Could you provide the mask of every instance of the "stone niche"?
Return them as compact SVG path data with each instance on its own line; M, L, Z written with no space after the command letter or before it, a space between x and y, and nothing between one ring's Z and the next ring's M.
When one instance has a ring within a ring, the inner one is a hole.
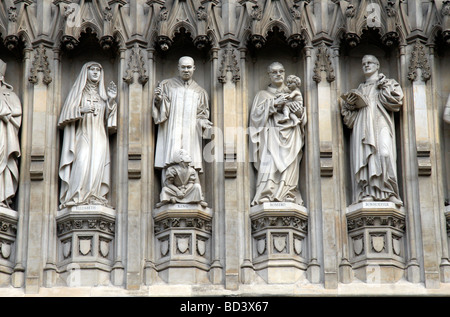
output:
M83 205L64 209L58 212L56 219L57 227L57 234L58 270L68 286L81 286L104 285L109 284L114 252L116 212L110 208L98 205Z
M177 203L162 206L154 209L153 214L154 219L155 245L155 266L161 278L167 283L196 284L210 284L208 272L210 268L211 257L212 219L212 209L195 204L185 204Z
M396 207L394 203L388 202L362 202L348 207L346 216L349 241L349 247L350 259L356 278L368 283L395 283L403 277L405 268L405 214L403 208Z
M305 207L289 202L272 202L252 207L250 213L252 236L253 265L256 272L268 283L294 283L305 278L305 274L307 267L307 229L308 217Z

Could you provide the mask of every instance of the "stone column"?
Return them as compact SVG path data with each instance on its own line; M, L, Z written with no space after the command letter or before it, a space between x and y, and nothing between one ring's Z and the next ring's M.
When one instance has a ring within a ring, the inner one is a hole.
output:
M149 285L157 280L157 274L155 266L154 227L152 214L152 210L158 200L155 196L155 174L153 166L154 166L155 132L155 128L151 114L151 108L147 106L147 110L144 113L143 129L144 131L143 142L148 145L143 150L143 159L145 159L146 163L143 167L142 176L148 182L144 185L149 196L146 197L148 209L143 211L147 225L146 231L143 232L144 236L144 277L143 277L145 285ZM149 83L146 86L146 100L152 100L153 92L156 85L155 72L155 50L151 48L147 50L147 66L149 79Z
M225 287L228 289L238 289L240 280L240 266L242 260L240 256L240 241L245 241L243 237L243 214L245 209L243 185L243 178L238 176L243 167L242 160L238 160L237 155L244 153L242 138L242 131L238 128L244 126L243 119L243 113L246 110L238 106L243 104L241 95L239 90L240 80L240 54L232 40L222 43L222 51L219 79L221 83L221 97L220 104L222 104L223 121L219 127L223 136L223 144L216 144L222 148L223 157L217 158L223 163L224 169L224 187L223 191L224 203L224 217L225 225L224 229L225 235ZM235 197L235 199L230 199L226 197Z
M446 236L445 232L441 232L441 227L443 204L444 200L438 187L437 169L435 156L439 155L436 146L436 135L430 132L435 131L436 127L434 100L432 92L431 69L430 65L433 60L433 49L424 45L425 39L418 37L411 39L408 47L409 59L408 78L411 82L412 95L410 99L413 105L414 123L415 131L414 135L417 157L419 205L420 209L420 220L423 254L424 280L426 288L440 288L440 270L445 268L440 266L440 258L439 253L443 251L436 245L436 241L446 242L441 239Z
M122 46L119 50L119 58L118 87L123 87L119 90L118 99L118 103L117 141L116 147L117 149L117 173L114 173L113 181L115 181L114 187L117 193L116 198L116 242L114 245L114 262L111 273L111 281L114 285L121 286L125 281L125 269L124 265L126 257L126 213L123 211L127 209L127 204L128 186L126 186L128 178L128 117L127 96L123 93L126 84L123 80L126 67L126 49Z
M61 53L59 49L53 49L53 63L54 77L59 79L53 84L53 104L48 114L49 129L48 134L49 141L47 145L48 157L50 162L46 168L48 174L50 195L49 196L49 209L48 216L46 219L48 229L47 250L47 257L46 264L44 268L44 285L47 287L51 287L57 283L57 265L58 257L56 243L55 219L58 202L58 169L57 167L60 148L59 145L59 135L56 131L58 130L57 126L59 111L62 103L61 92Z
M316 87L318 114L319 144L320 158L321 207L322 225L316 228L321 228L322 232L324 268L324 284L326 288L337 288L338 279L337 262L339 256L337 246L337 234L338 226L336 214L338 211L335 206L340 203L341 192L335 189L340 187L338 180L335 166L339 155L332 150L338 148L339 137L339 127L338 98L335 87L335 75L333 62L329 46L325 41L317 42L316 48L314 72L313 80L317 83Z
M223 202L223 185L224 173L222 160L223 156L222 146L223 144L223 135L221 127L222 126L223 112L222 104L219 102L220 98L219 94L221 83L217 80L219 71L219 57L220 49L214 46L211 51L211 76L212 80L210 101L211 109L211 120L214 125L214 130L212 138L209 143L214 150L214 157L211 174L213 186L212 193L212 204L214 210L222 210ZM223 284L223 265L222 260L224 251L222 248L225 236L224 231L224 225L225 219L223 213L217 212L214 216L212 224L212 229L215 234L212 236L211 255L211 267L209 273L210 280L214 284Z
M321 236L320 230L315 230L318 228L321 221L320 176L320 147L316 145L320 143L319 137L318 114L318 107L317 100L313 94L316 84L311 80L313 77L313 59L312 55L314 51L313 47L307 46L305 49L305 76L304 84L305 90L304 103L308 118L308 122L306 130L304 157L307 161L306 181L309 183L306 201L308 208L308 226L309 230L308 235L309 261L307 271L309 281L313 283L319 283L322 278L321 267L319 259L320 245L319 237Z
M16 254L14 270L12 277L11 284L15 287L23 287L25 280L25 266L26 258L27 234L28 212L24 212L29 209L30 177L30 173L20 173L19 178L19 190L22 194L18 201L18 220L16 246ZM31 142L29 141L31 137L31 126L32 110L31 95L32 91L29 87L28 76L31 66L32 49L27 46L24 50L23 69L24 67L23 86L28 88L23 91L22 102L22 111L23 115L21 135L21 144L22 158L20 166L20 171L24 171L29 170L30 164L30 160Z
M124 80L128 85L127 93L128 115L128 204L126 221L127 225L127 266L126 285L127 289L138 289L142 281L142 269L143 245L145 245L145 234L148 223L145 218L145 211L150 210L148 192L146 188L148 181L147 164L143 165L148 159L147 152L143 153L145 141L144 136L148 135L148 129L143 129L148 125L149 119L144 114L148 114L144 100L149 100L144 87L148 81L147 71L145 61L147 60L146 53L136 41L129 50L127 68L125 73Z
M340 110L340 105L337 103L335 110L336 121L336 125L340 132L335 133L338 137L334 140L338 150L334 155L333 176L336 180L336 185L335 189L339 188L338 192L335 196L340 198L336 201L335 207L339 209L336 233L336 240L340 254L339 263L339 281L342 283L351 283L353 279L353 273L351 265L349 261L349 245L346 222L346 187L341 185L344 184L348 170L345 163L343 124L341 119ZM341 92L343 83L342 81L345 75L341 73L340 60L340 52L338 47L332 46L331 60L332 60L335 66L335 72L336 80L334 80L336 92Z
M418 235L416 227L418 214L417 187L415 183L406 181L404 187L405 200L406 226L408 232L406 244L407 250L406 257L406 276L409 281L417 283L420 281L420 266L418 256L419 252ZM413 117L412 112L407 109L403 109L401 116L401 134L403 139L402 150L404 154L404 161L403 169L404 179L417 179L417 171L415 162L416 158L416 153L414 147L414 138L409 136L413 134ZM399 49L400 69L400 78L399 82L403 89L405 95L404 100L410 103L410 91L408 88L408 70L406 51L406 45L401 45Z
M53 134L53 131L49 131L53 126L56 130L55 122L49 122L49 118L48 114L52 112L53 101L50 84L52 81L50 74L50 65L48 61L48 57L52 58L49 43L42 42L35 43L33 51L33 61L28 79L29 83L28 87L31 96L30 101L32 105L32 121L28 122L31 126L28 137L30 144L30 189L29 196L30 202L26 233L27 231L26 262L25 291L29 293L37 293L42 283L42 274L44 260L43 257L46 253L47 244L45 242L48 238L48 225L45 221L50 211L49 201L50 197L50 186L53 181L51 178L51 170L55 167L48 164L55 164L50 160L51 154L48 150L50 146L51 142L48 136Z

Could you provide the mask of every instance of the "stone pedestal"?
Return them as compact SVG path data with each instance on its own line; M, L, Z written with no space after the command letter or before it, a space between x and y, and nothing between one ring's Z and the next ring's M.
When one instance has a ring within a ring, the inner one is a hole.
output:
M161 277L166 283L183 284L210 284L209 273L211 258L212 216L212 209L203 207L198 204L169 204L155 209L153 215L154 219L155 237L155 267Z
M8 286L10 283L11 275L13 272L15 262L17 225L18 221L18 215L17 211L2 207L0 207L0 286Z
M253 265L256 272L268 283L294 283L304 278L307 267L307 231L308 217L305 207L293 203L283 202L278 203L266 203L252 207L250 211L252 238Z
M67 286L89 286L106 285L110 283L110 275L113 263L114 251L116 211L107 207L96 205L83 205L60 210L56 218L57 226L58 248L58 271L62 280L64 280Z
M394 203L388 202L363 202L348 207L347 212L347 226L349 237L349 245L350 261L354 270L355 277L367 283L394 283L404 276L405 268L405 214L402 208L398 208Z

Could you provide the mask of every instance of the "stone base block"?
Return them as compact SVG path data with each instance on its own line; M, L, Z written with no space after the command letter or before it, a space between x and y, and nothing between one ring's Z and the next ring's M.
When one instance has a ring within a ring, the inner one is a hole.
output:
M11 282L11 276L14 270L16 253L16 235L17 231L18 215L17 211L8 208L0 207L0 286L9 286Z
M307 266L307 229L308 217L305 207L293 203L283 202L279 203L266 203L252 207L250 210L250 214L252 230L253 254L253 265L256 272L268 283L294 283L305 277Z
M56 218L57 226L58 248L58 262L57 266L60 276L66 284L72 286L79 282L81 286L89 286L104 285L109 282L113 262L114 250L115 226L116 212L112 209L104 206L94 205L83 205L69 208L59 211Z
M403 277L405 273L405 216L403 208L397 208L392 202L364 202L349 207L347 211L347 226L349 237L349 247L350 259L356 278L366 282L394 283Z
M400 263L393 263L387 264L386 261L382 261L385 263L368 262L363 264L359 267L354 267L354 276L365 283L372 284L390 283L394 283L400 280L404 275L404 266Z
M161 279L170 284L210 284L209 273L211 259L212 215L212 210L201 206L197 204L168 204L154 210L155 236L155 267Z

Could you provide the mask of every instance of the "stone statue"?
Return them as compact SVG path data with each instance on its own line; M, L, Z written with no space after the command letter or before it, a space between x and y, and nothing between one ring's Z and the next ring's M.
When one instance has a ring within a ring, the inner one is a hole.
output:
M450 96L449 94L446 105L444 109L443 118L445 123L450 124Z
M79 75L71 89L61 111L58 126L63 129L64 133L59 173L61 179L60 208L90 204L107 206L106 196L110 188L110 170L109 133L114 133L116 129L117 113L117 105L115 101L117 94L117 89L113 81L105 90L103 68L99 63L89 62L83 66Z
M21 153L18 135L18 131L21 125L22 113L21 103L18 97L13 91L13 87L5 82L4 78L7 64L0 59L0 119L1 117L0 126L0 207L10 208L18 186L19 174L18 164L17 160Z
M250 158L257 170L256 193L251 205L257 205L266 202L292 202L303 206L303 201L297 187L299 178L299 166L303 153L305 127L307 119L302 99L296 86L301 83L293 77L289 79L294 82L294 86L289 89L284 82L285 72L283 65L275 61L267 68L271 83L267 89L258 92L254 99L249 120L249 134ZM285 106L289 107L287 112Z
M185 56L179 59L178 66L179 76L164 80L157 86L154 92L154 99L153 103L152 114L155 124L159 125L155 155L155 167L162 170L162 184L165 184L166 170L175 161L175 157L180 149L186 151L192 159L192 167L199 173L203 172L202 163L202 137L210 132L212 124L209 120L209 104L207 92L193 80L193 75L195 68L194 60L191 57Z
M399 195L396 168L396 157L395 132L393 112L399 111L402 105L403 95L402 89L394 79L387 79L385 75L379 73L380 64L377 58L371 55L365 55L362 60L362 67L366 80L357 88L341 96L346 101L342 104L341 111L345 125L352 130L350 145L350 154L354 203L366 201L390 201L399 206L403 205Z
M174 159L173 164L166 168L165 179L165 183L160 195L160 202L155 206L159 207L169 203L199 203L206 208L207 204L204 201L200 183L199 182L197 171L191 166L191 158L187 151L183 150L179 150L174 153Z

